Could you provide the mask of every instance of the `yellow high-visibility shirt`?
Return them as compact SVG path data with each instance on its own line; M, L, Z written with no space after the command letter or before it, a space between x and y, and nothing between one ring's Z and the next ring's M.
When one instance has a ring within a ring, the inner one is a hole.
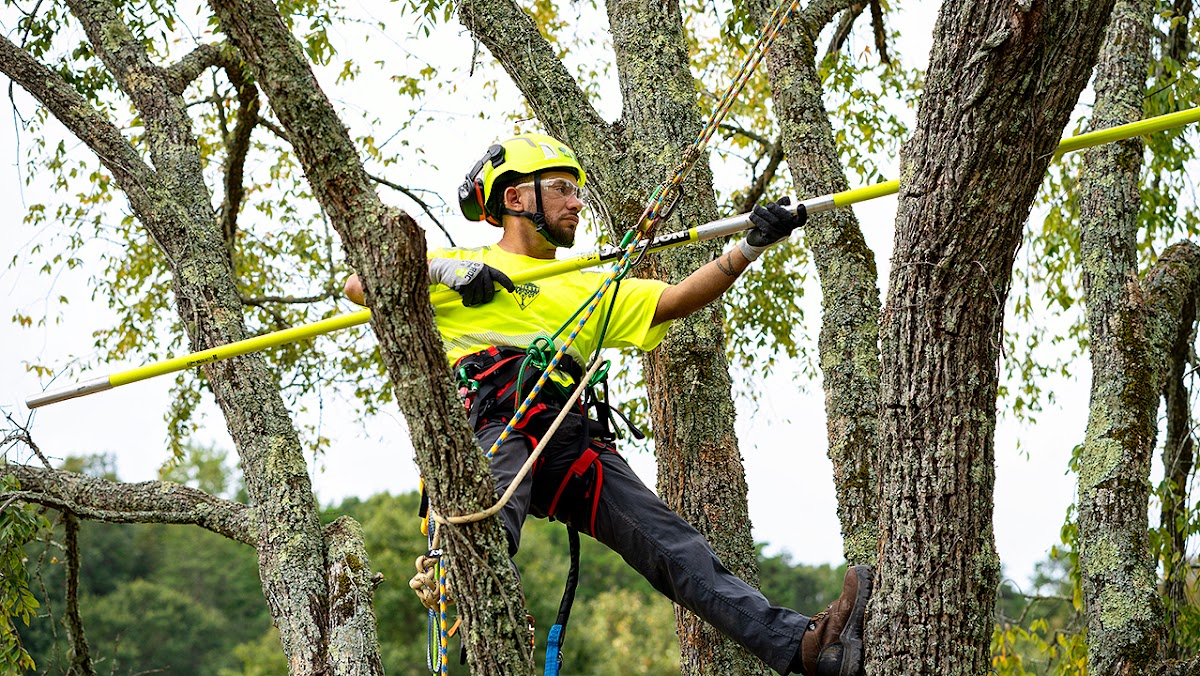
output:
M518 285L515 294L499 288L491 302L468 308L457 302L436 309L436 322L451 364L466 355L494 346L526 348L540 335L551 337L601 285L607 272L573 271ZM610 321L604 336L603 347L636 347L646 351L655 348L664 338L670 322L650 326L660 297L669 285L661 281L628 278L620 283ZM511 276L554 261L509 253L494 245L475 248L440 249L429 252L429 258L447 258L480 261ZM566 352L583 367L596 350L605 315L614 295L615 285L610 285L593 315ZM560 348L578 321L578 316L554 342ZM432 291L446 288L438 283Z

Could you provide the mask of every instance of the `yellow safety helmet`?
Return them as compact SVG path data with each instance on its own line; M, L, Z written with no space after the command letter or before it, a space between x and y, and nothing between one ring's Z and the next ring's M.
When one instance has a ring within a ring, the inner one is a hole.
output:
M459 204L464 217L472 221L486 221L494 225L500 225L501 208L493 193L495 186L505 178L520 175L538 174L550 170L562 170L574 173L580 186L584 185L586 176L573 151L564 143L547 135L528 132L489 147L481 159L472 166L458 192Z

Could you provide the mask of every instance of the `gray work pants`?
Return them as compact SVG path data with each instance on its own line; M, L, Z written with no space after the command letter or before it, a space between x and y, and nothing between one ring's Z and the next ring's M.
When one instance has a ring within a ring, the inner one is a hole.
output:
M538 459L533 476L527 476L499 515L506 530L512 556L519 548L521 527L528 513L540 517L552 516L593 537L619 554L667 598L690 610L761 659L774 670L784 675L796 654L810 618L789 609L771 605L761 593L725 568L701 534L657 497L610 446L589 438L586 418L571 413ZM522 427L524 433L512 432L493 457L490 468L496 481L498 494L505 492L557 411L543 411ZM475 437L483 449L489 449L505 428L508 415L493 416L480 421ZM563 482L589 447L599 454L584 476ZM550 513L556 494L560 497Z

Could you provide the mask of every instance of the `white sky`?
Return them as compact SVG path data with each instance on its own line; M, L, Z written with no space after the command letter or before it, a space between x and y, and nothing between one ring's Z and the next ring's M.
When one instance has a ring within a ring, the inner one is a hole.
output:
M737 428L750 488L750 512L755 540L769 542L771 552L788 551L796 562L839 564L841 550L830 463L826 456L824 411L820 383L797 380L786 363L762 386L756 414L748 402L740 401ZM1028 429L1002 419L997 433L996 536L1006 575L1023 586L1034 565L1057 543L1066 508L1074 500L1074 479L1066 474L1071 448L1082 441L1086 418L1088 365L1082 363L1074 381L1048 383L1058 394L1059 407L1045 412L1039 425ZM0 360L0 407L22 421L29 415L23 400L48 384L23 369L24 362L42 362L64 369L75 355L93 355L91 332L113 323L102 299L88 302L87 271L64 271L47 277L20 259L14 268L0 270L0 341L5 357ZM164 442L169 379L161 378L40 409L33 417L33 438L53 457L109 451L116 455L121 478L128 481L152 480L168 455ZM332 450L314 465L313 477L320 502L327 505L348 496L415 490L418 479L403 421L398 413L383 414L360 425L352 407L332 397L323 402L322 432L333 440ZM443 159L441 172L418 175L424 169L399 167L388 176L403 184L435 187L449 204L463 172L496 137L507 135L510 126L470 114L483 98L463 86L457 94L434 93L424 105L441 119L423 132L425 148ZM47 236L21 223L27 206L39 200L39 187L23 188L16 169L20 156L11 122L0 123L0 195L10 206L0 221L7 236L0 248L5 263ZM881 287L887 283L895 205L893 196L854 207L879 264ZM425 59L463 66L471 59L471 42L456 23L432 42L376 41L373 49L410 51ZM906 54L908 65L922 65L928 52L933 10L899 17L904 35L897 51ZM16 311L39 317L61 292L72 301L61 325L22 331L6 321ZM387 119L370 93L371 83L331 94L337 104L352 110L368 110ZM198 439L232 448L222 419L208 398ZM449 222L459 243L482 243L495 233L452 217ZM815 340L819 327L819 291L814 283L805 296L809 323L804 332ZM632 453L630 461L649 486L655 485L653 457ZM419 216L413 206L382 190L385 199ZM332 91L335 72L321 73L322 82ZM18 95L22 111L28 116L34 105ZM335 34L333 38L353 45L354 36ZM113 364L105 374L139 364ZM615 95L602 97L611 109L619 98ZM430 245L445 244L433 230ZM607 109L599 105L610 120L620 111ZM391 56L388 64L402 63L403 57ZM76 153L87 152L71 139ZM366 11L387 12L387 6Z

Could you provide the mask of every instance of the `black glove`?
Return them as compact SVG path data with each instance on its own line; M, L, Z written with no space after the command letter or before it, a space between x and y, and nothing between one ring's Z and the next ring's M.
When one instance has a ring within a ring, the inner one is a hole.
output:
M515 285L507 275L498 269L477 261L439 258L429 260L430 277L433 282L443 284L456 291L462 296L464 306L469 307L477 306L490 302L495 294L495 283L498 283L510 293L515 291Z
M801 226L806 222L807 214L803 204L798 205L795 216L783 207L790 204L790 197L786 196L775 202L771 202L764 206L759 205L755 206L750 216L750 220L754 227L749 230L746 236L747 243L754 247L767 247L787 237L797 228Z

